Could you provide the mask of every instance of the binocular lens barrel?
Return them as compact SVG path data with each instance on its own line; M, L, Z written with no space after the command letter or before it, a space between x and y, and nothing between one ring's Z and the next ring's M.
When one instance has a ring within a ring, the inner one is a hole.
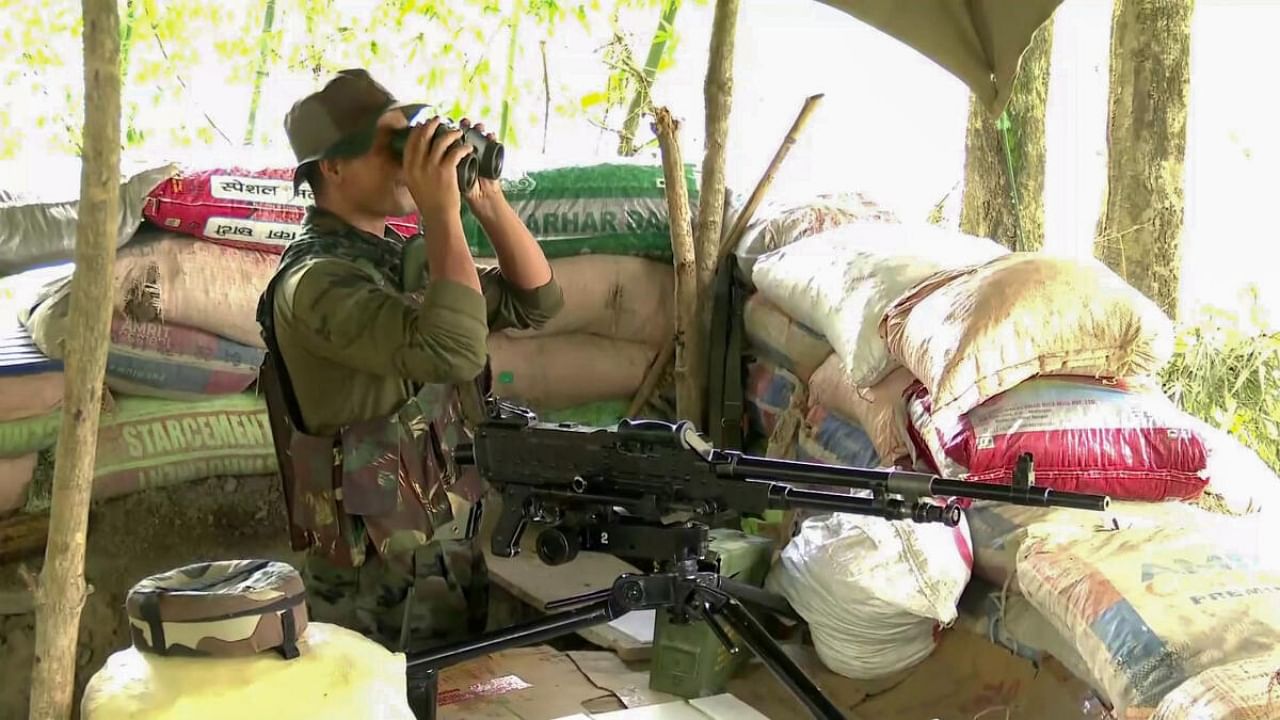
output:
M489 140L475 128L469 128L455 144L464 143L473 147L474 151L461 161L457 165L459 187L462 192L468 192L480 177L497 180L501 178L505 153L502 143ZM403 161L403 155L412 126L395 130L391 139L391 149L397 160ZM456 127L440 123L432 139L432 143L441 135L456 129Z

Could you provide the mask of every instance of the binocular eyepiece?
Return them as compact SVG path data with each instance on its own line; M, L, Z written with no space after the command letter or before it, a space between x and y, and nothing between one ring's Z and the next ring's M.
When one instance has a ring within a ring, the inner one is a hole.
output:
M495 180L501 178L504 156L504 148L501 143L490 140L472 126L453 145L467 144L473 147L474 151L459 162L457 168L459 188L462 193L470 192L480 176ZM413 126L397 129L391 137L391 149L396 159L402 162L405 148ZM428 145L434 144L438 137L459 128L441 121Z

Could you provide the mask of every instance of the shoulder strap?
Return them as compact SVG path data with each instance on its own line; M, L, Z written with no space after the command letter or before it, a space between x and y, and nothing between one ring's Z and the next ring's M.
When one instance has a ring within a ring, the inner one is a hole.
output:
M299 432L306 433L307 431L287 368L277 342L274 323L275 293L279 282L286 272L282 271L276 273L269 283L259 302L258 314L262 337L267 349L260 374L267 376L267 383L259 382L265 386L268 404L274 403L285 411L293 427Z

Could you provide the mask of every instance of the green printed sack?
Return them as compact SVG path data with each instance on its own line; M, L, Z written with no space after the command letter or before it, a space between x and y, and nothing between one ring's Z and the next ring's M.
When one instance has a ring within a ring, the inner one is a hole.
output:
M278 468L264 399L252 393L242 393L196 402L125 396L117 397L112 413L101 415L95 464L94 500L108 499L149 488L173 485L208 477L274 474ZM40 424L21 436L31 452L51 447L56 443L60 411L36 419ZM38 478L31 489L26 508L29 512L47 509L52 489Z
M549 258L586 254L629 255L670 262L672 256L664 175L661 165L607 164L567 167L531 172L521 177L501 181L505 196ZM463 228L473 255L487 258L496 256L494 250L476 217L463 207ZM685 170L691 213L695 212L699 203L697 175L693 164L686 164Z

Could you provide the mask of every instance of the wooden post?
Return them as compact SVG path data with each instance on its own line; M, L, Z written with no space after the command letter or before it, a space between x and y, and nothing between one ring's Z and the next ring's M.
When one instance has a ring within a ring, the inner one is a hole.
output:
M733 58L739 0L716 0L708 66L704 84L704 100L706 105L704 158L702 167L699 212L695 239L698 262L699 295L706 308L704 315L710 317L709 289L717 270L717 250L720 244L724 206L725 171L733 86Z
M698 425L703 424L702 413L705 395L697 366L693 364L693 347L697 347L698 289L697 266L692 234L683 160L678 138L679 124L666 108L656 108L653 128L658 140L663 165L670 222L672 247L675 265L675 373L678 419L687 419Z
M758 182L744 207L739 213L729 231L722 235L712 275L738 242L786 158L823 96L819 94L807 98L800 112L775 154L770 164ZM675 355L676 341L674 335L664 344L647 370L641 385L628 410L628 417L633 417L649 400L657 389L658 382L665 373Z
M37 622L29 717L33 720L64 720L71 717L79 624L86 593L84 562L87 528L112 301L111 290L119 221L121 91L120 68L120 23L116 0L82 0L85 106L79 217L69 312L64 398L56 454L48 545L36 597Z

